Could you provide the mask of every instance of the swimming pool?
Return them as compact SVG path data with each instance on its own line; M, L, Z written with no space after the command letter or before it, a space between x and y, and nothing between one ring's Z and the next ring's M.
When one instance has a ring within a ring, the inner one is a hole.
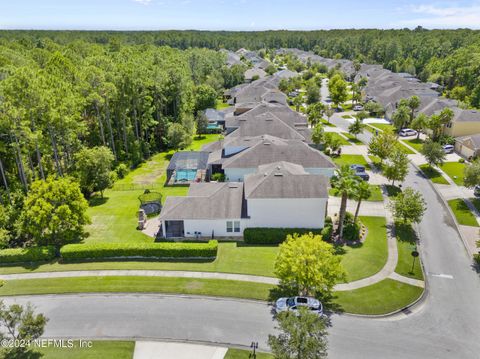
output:
M181 182L194 181L195 179L197 170L177 170L175 177L175 179L177 182Z

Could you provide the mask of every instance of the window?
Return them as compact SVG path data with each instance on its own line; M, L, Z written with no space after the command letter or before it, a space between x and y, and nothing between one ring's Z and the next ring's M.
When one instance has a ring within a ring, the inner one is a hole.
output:
M234 232L239 233L240 231L240 221L234 221Z
M226 224L226 229L228 233L234 232L233 231L233 222L231 221L227 221Z

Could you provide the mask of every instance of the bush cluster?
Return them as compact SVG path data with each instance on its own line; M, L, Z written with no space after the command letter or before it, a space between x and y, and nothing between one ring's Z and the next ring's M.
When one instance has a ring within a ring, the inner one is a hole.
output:
M306 234L310 232L314 234L321 234L322 229L295 228L246 228L244 231L244 241L249 244L266 244L273 245L282 243L286 239L287 235L292 235L296 233L300 235Z
M333 222L330 216L327 216L325 219L325 223L324 227L321 232L322 238L325 241L330 241L333 233Z
M60 250L61 257L65 260L78 260L89 259L89 260L109 258L213 258L217 256L218 242L213 239L207 243L107 243L85 244L71 244L63 246Z
M0 263L16 263L39 262L52 260L55 256L55 246L44 246L42 247L20 248L12 248L0 250Z

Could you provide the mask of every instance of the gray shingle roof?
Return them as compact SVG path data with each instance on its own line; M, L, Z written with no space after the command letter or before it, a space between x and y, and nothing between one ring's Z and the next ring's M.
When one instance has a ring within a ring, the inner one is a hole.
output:
M243 183L230 182L228 183L191 183L188 196L184 197L167 197L167 198L160 214L160 220L206 219L236 219L242 217L243 201Z
M473 150L477 150L480 149L480 134L477 134L473 135L465 136L457 138L456 137L456 141L469 148Z
M328 198L328 177L321 175L316 175L308 174L301 165L281 161L259 167L257 173L245 176L245 195L246 199L263 198Z
M298 140L286 140L266 135L261 142L257 143L251 147L223 161L222 168L256 168L262 165L275 162L284 161L301 165L305 168L335 168L334 164L329 158L319 151L312 148L303 142Z

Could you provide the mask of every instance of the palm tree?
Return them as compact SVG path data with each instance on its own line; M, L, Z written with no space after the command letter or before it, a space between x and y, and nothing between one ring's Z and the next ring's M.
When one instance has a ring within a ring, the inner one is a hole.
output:
M355 213L354 220L355 221L357 220L362 200L365 200L369 198L371 194L371 188L368 182L364 181L360 181L357 186L356 191L354 195L355 200L358 202L357 205Z
M346 212L347 202L348 198L354 196L356 192L358 185L358 179L353 170L347 165L343 165L337 172L335 176L331 178L331 184L341 195L341 203L339 215L339 225L338 230L339 236L341 239L343 235L344 221Z

